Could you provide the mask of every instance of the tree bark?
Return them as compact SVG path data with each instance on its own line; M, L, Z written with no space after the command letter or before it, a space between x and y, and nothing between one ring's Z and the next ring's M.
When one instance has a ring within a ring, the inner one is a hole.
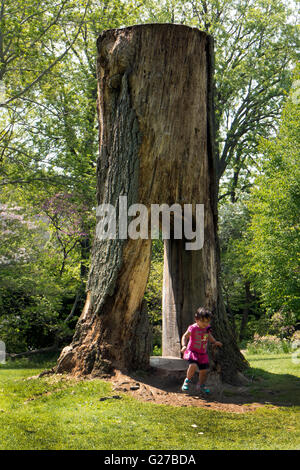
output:
M205 33L183 25L149 24L104 31L98 40L98 100L100 135L100 150L97 175L97 203L110 203L120 211L119 195L127 195L129 206L135 203L144 204L150 213L150 204L193 204L194 222L196 204L204 204L204 244L201 250L185 250L185 240L165 240L164 295L164 353L180 356L180 336L193 320L195 309L203 304L214 311L214 335L225 344L221 353L214 363L225 379L233 381L237 373L245 367L245 362L235 342L226 314L220 292L219 275L219 253L217 233L216 179L214 161L213 58L213 39ZM75 373L96 375L110 372L115 368L126 370L148 368L151 344L147 314L143 298L150 269L151 245L150 235L148 239L117 238L109 240L95 239L87 289L88 293L86 305L78 322L72 344L63 350L58 362L57 371L71 371ZM117 234L119 226L117 217Z

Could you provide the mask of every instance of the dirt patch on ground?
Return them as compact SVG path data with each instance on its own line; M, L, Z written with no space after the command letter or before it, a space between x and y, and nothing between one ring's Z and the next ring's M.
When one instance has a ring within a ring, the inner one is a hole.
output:
M247 392L246 387L233 387L229 385L220 387L220 385L211 388L211 393L208 395L204 395L195 391L195 384L188 393L181 391L181 383L168 383L164 381L158 376L152 376L142 377L138 375L133 376L129 376L117 371L114 377L104 379L113 385L114 398L118 398L118 393L124 393L129 394L144 402L149 402L180 407L188 407L190 406L234 413L243 413L253 411L264 404L260 403L251 403L251 396L247 404ZM227 392L231 396L225 396Z
M78 381L99 379L109 382L113 388L113 395L105 397L101 397L101 400L114 399L121 399L123 394L128 394L141 401L179 407L196 407L232 413L242 413L254 411L259 407L272 404L264 401L264 403L254 402L248 387L244 385L236 386L220 383L218 379L211 374L208 383L211 392L208 396L195 391L195 382L188 393L181 391L182 380L177 378L172 380L168 377L162 376L156 373L138 374L139 373L128 375L120 371L116 370L114 375L97 377L93 376L86 376L84 377L71 374L55 374L53 369L49 371L45 371L37 376L27 378L27 380L48 375L51 382L74 380Z

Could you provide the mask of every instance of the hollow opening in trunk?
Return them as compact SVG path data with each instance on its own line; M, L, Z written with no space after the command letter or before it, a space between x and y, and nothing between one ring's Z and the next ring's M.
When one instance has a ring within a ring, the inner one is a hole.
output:
M164 258L164 245L160 232L160 238L156 240L152 240L151 259L151 264L150 271L144 298L147 303L147 308L152 336L152 350L151 355L162 356L162 298L163 280Z

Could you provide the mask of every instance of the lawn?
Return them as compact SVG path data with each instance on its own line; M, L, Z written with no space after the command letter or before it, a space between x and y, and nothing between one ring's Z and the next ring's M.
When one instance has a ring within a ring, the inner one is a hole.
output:
M254 400L265 400L266 404L254 411L238 414L191 407L176 407L139 402L127 395L121 395L121 399L115 399L100 401L101 397L110 396L114 394L109 383L100 380L80 381L63 379L56 380L51 376L26 380L52 365L48 363L24 361L0 365L0 449L31 449L56 450L60 449L151 450L230 450L300 449L300 365L293 362L290 354L247 356L251 366L248 374L253 380L250 388ZM276 399L281 405L275 407L272 403Z

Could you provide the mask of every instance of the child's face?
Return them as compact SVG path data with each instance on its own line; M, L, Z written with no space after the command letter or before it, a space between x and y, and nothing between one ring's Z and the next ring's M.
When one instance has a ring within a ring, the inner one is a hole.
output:
M201 320L200 319L196 319L196 322L199 327L202 328L208 327L210 323L210 319L209 318L205 318Z

